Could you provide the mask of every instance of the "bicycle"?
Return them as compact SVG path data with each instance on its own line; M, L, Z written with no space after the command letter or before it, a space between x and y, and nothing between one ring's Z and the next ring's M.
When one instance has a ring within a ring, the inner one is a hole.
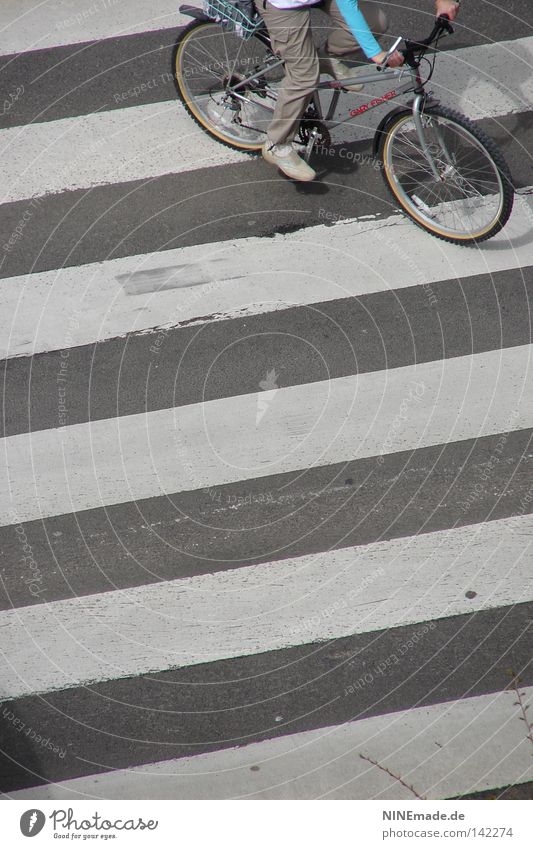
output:
M439 17L427 39L413 41L399 37L388 51L389 56L404 40L404 66L391 70L385 63L346 79L320 82L301 121L297 138L308 162L315 147L331 145L330 131L351 119L406 94L414 94L411 102L388 111L380 122L373 139L373 155L379 163L386 186L397 204L415 223L433 235L456 244L477 244L492 237L505 226L513 207L514 189L508 165L496 144L477 124L462 114L439 103L425 87L433 75L439 40L454 30L446 16ZM210 135L231 148L252 153L260 151L275 106L277 86L283 77L283 62L273 53L266 27L260 17L249 18L238 7L223 0L207 0L203 10L180 5L180 12L195 18L179 35L173 54L173 75L179 97L190 116ZM343 86L355 82L369 85L395 79L395 88L352 110L340 120L333 120ZM333 94L325 115L319 97L323 90ZM424 80L421 68L423 60L430 68Z

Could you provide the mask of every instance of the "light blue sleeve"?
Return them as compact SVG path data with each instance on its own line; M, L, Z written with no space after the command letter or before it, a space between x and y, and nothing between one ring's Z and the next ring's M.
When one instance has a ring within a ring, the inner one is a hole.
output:
M358 7L358 0L336 0L337 5L351 32L365 54L369 59L382 51L382 49L372 33L365 18Z

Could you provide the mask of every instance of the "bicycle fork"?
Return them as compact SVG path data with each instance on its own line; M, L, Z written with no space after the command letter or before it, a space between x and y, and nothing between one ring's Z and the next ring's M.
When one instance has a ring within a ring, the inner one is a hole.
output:
M442 182L443 176L437 167L431 151L431 146L427 141L423 125L421 113L421 108L425 100L425 94L417 94L413 102L412 111L415 128L420 144L422 152L427 161L436 182ZM454 167L453 161L446 147L440 128L436 125L435 132L440 144L441 150L450 167Z

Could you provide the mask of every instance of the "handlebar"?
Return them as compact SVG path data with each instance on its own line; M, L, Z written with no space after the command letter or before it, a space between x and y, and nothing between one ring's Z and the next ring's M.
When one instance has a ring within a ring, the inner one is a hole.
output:
M416 51L423 51L431 46L431 45L444 31L451 34L455 31L452 26L448 15L444 14L437 17L433 28L430 34L426 39L415 41L405 40L406 48L399 51L404 57L407 64L411 65L415 63L415 57L414 55ZM400 36L389 49L385 58L382 63L377 66L378 70L384 70L387 66L388 57L396 50L403 39Z
M448 15L444 14L437 17L433 28L429 36L425 39L417 41L410 41L406 40L406 50L400 51L408 63L410 58L414 62L414 51L428 49L438 37L445 31L451 34L455 31L452 26Z
M434 27L430 35L427 39L414 43L428 47L442 31L446 31L450 34L454 32L448 15L443 14L436 18Z

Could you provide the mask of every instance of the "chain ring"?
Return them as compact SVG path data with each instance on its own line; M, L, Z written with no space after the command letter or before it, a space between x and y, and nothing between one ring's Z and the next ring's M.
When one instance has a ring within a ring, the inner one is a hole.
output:
M320 121L311 117L312 118L303 118L300 123L299 132L299 138L302 144L306 146L310 140L312 131L316 129L319 134L314 144L319 147L331 147L331 136L329 131L325 125Z

